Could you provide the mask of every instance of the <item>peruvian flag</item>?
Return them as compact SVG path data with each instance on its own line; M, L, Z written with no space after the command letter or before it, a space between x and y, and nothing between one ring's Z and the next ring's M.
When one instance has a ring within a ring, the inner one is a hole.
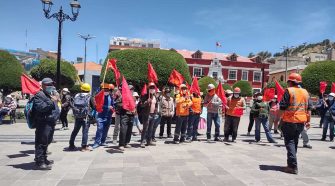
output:
M190 88L190 93L198 93L196 94L200 95L200 86L199 88L197 77L194 77L192 83L191 87Z
M171 73L168 81L172 84L179 87L184 81L184 77L179 72L174 69L173 70Z
M283 87L282 89L282 86L278 83L277 79L275 82L275 86L277 91L277 100L280 102L283 96L285 91Z
M130 90L127 82L125 78L123 76L122 81L122 105L123 109L127 110L132 112L135 111L135 103L131 90Z
M148 81L151 82L158 83L158 77L155 71L150 62L148 62Z
M21 77L21 81L22 93L31 94L35 94L41 90L39 82L32 78L31 78L25 74L22 74Z
M222 46L220 42L216 42L216 47L222 47Z
M101 113L103 111L104 99L105 95L104 97L104 91L102 90L96 94L94 99L95 99L96 108L97 112Z
M144 84L144 85L141 91L141 96L143 96L147 94L147 84Z
M320 93L323 94L324 94L325 91L327 86L327 82L323 81L321 81L320 84Z
M333 93L335 93L335 82L332 82L331 91Z
M263 97L263 101L269 101L274 98L275 94L275 88L267 88L264 90Z
M120 79L121 75L119 70L118 69L116 65L117 60L113 58L111 59L109 59L107 65L107 69L109 69L113 70L114 73L117 86L121 85L120 84Z
M221 81L220 81L218 86L216 90L216 93L217 95L221 100L224 106L228 105L227 104L227 99L225 95L224 89L223 89Z

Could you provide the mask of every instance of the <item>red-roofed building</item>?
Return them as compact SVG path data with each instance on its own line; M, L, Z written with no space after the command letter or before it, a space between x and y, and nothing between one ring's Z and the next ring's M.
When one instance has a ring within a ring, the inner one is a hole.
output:
M249 81L255 93L261 91L263 84L265 87L265 82L267 82L269 77L269 64L262 62L262 59L258 56L251 58L240 56L234 53L230 54L219 53L199 51L174 50L183 56L188 64L190 73L192 77L198 77L209 76L231 85L240 80L244 80Z

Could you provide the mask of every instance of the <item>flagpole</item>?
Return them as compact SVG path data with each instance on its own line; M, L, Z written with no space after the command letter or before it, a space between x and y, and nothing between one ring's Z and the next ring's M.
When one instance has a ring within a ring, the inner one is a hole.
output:
M105 70L103 80L103 85L105 83L105 79L107 71L108 64L109 60L109 58L108 58L105 68Z

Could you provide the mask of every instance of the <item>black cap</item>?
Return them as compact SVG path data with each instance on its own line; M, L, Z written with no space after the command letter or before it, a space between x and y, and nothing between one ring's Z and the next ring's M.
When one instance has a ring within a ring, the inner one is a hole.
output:
M54 81L50 78L45 78L42 80L42 84L45 85L49 85L54 83Z

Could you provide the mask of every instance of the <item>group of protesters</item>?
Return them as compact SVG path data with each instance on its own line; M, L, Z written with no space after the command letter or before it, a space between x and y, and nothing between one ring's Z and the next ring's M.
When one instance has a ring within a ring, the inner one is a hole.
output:
M58 114L62 123L62 130L68 130L67 114L72 107L75 120L74 127L69 142L69 150L78 150L74 143L78 133L82 128L82 139L80 151L91 151L107 144L108 134L111 124L114 123L114 127L112 143L118 143L118 150L123 151L131 146L131 139L133 131L133 126L136 126L140 134L140 147L156 146L156 131L159 125L158 139L164 137L165 123L167 127L166 137L172 139L173 144L198 142L198 128L205 120L207 124L206 139L209 143L213 136L214 141L231 142L236 143L237 134L241 116L246 108L246 100L242 97L240 88L236 87L232 90L226 90L223 97L218 95L216 88L213 84L208 84L205 97L198 91L192 91L187 84L181 84L177 89L166 86L160 90L155 83L151 82L142 89L139 95L135 90L135 86L121 83L117 87L112 84L102 83L99 92L94 96L90 95L91 86L85 82L81 86L81 91L72 98L67 88L63 89L60 95L54 94L55 88L50 78L42 79L42 90L34 96L34 108L37 113L36 126L35 160L38 168L45 170L51 169L52 161L47 160L47 148L51 141ZM307 131L310 126L310 111L313 106L310 101L308 92L301 87L301 76L294 73L289 76L288 86L279 103L277 95L270 102L264 101L261 93L255 94L251 104L250 121L247 134L249 136L255 121L255 143L259 143L261 139L261 126L263 126L268 143L277 143L273 138L271 130L274 126L274 133L280 133L284 140L288 155L287 166L284 171L293 174L297 174L297 160L296 156L298 141L300 134L304 139L304 147L309 148ZM333 99L335 96L333 92L320 102L319 107L328 108L323 117L324 134L321 140L325 140L328 126L330 130L330 138L332 142L334 135L334 122L332 115L335 108ZM97 122L96 134L92 145L88 146L88 133L91 124ZM220 124L224 122L224 138L220 139ZM176 125L172 135L171 125L174 119ZM215 128L214 136L211 131L213 122Z

